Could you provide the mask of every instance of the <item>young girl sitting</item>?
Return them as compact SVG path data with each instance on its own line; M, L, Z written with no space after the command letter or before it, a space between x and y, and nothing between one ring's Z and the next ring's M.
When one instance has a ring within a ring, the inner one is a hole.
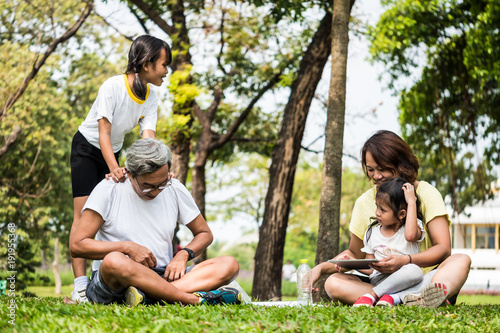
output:
M411 255L421 252L419 243L426 237L421 220L421 214L419 210L419 202L415 194L414 186L400 178L395 178L380 185L377 190L376 199L376 221L369 226L364 237L364 246L361 250L367 254L365 259L382 259L389 255L409 255L409 264L403 266L398 270L391 274L382 273L374 269L359 270L360 272L370 275L370 284L374 285L373 291L362 296L355 302L353 306L392 306L401 302L396 293L418 284L423 279L423 272L417 265L412 264Z

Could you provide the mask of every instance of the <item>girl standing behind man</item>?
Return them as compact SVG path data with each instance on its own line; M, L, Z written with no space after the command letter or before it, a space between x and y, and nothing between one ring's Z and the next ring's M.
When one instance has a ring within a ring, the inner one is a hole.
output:
M147 84L161 86L168 72L168 67L172 60L171 47L164 41L149 35L143 35L134 40L129 51L127 68L125 74L114 76L106 80L100 88L96 99L84 121L73 138L71 152L71 171L74 208L74 216L73 225L81 216L83 207L94 187L109 173L111 178L116 182L124 182L126 174L125 168L120 167L118 161L125 135L139 125L141 138L155 138L158 103L158 98L156 94ZM86 288L87 284L86 269L86 259L71 259L75 278L75 287L72 293L72 299L78 302L86 302ZM74 235L72 229L70 238Z

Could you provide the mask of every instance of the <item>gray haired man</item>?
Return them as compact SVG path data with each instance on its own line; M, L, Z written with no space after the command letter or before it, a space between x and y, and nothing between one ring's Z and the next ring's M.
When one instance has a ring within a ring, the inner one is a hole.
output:
M104 304L125 302L130 307L150 300L187 304L240 304L242 294L236 289L222 286L232 281L238 275L239 265L231 255L206 260L195 266L187 266L187 262L204 251L214 241L211 231L187 189L176 179L170 178L171 154L170 149L159 140L143 139L137 141L128 149L126 161L127 180L122 183L105 179L96 186L83 208L82 218L74 225L70 245L71 256L76 257L94 259L92 278L87 287L86 294L90 301ZM173 255L172 241L177 223L184 224L193 234L193 240L182 250Z

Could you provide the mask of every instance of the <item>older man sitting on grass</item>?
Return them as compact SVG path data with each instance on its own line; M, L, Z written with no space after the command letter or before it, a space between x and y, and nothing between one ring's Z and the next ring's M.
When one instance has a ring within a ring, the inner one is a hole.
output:
M211 231L189 192L177 179L172 179L170 175L171 159L170 149L160 141L151 139L142 139L137 141L128 149L126 161L127 179L122 183L105 179L98 184L89 197L83 209L82 217L73 228L70 240L70 250L73 257L94 259L92 276L86 290L86 295L91 302L106 304L114 302L135 306L140 303L150 304L164 301L169 303L196 304L240 304L242 294L235 288L221 287L231 282L239 273L239 266L234 257L226 256L206 260L197 265L187 267L187 262L203 252L211 243L213 239ZM193 240L173 257L172 242L177 222L183 224L193 233Z

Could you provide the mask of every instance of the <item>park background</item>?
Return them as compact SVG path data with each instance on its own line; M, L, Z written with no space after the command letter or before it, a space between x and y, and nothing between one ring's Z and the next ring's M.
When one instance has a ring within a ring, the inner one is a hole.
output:
M230 253L238 258L243 272L253 272L258 240L255 233L263 223L272 157L293 84L307 48L331 4L323 1L287 1L207 2L202 6L187 0L184 13L189 31L190 45L183 45L175 24L170 36L139 8L145 2L169 20L176 7L157 2L132 1L128 3L116 1L97 2L75 34L57 46L14 104L8 105L27 75L51 48L52 42L85 13L89 2L6 1L2 4L1 59L2 95L0 213L2 236L6 241L8 222L16 222L19 239L16 264L19 269L19 287L53 285L59 276L67 288L72 281L72 273L68 264L67 238L72 219L72 207L69 176L69 153L71 137L86 115L100 85L107 77L123 72L131 37L147 32L166 39L173 45L176 58L185 60L176 64L167 84L157 90L162 97L157 136L177 148L186 137L190 155L185 168L175 173L191 187L195 181L189 171L199 167L196 151L203 141L202 126L191 110L193 101L205 111L209 109L219 85L225 88L224 99L211 126L219 138L229 131L230 125L247 107L260 90L264 92L239 130L228 143L212 151L204 162L206 192L194 189L203 203L203 210L214 231L215 242L208 250L207 257ZM494 1L467 2L441 1L384 1L386 8L377 1L355 1L351 14L342 167L342 199L339 218L338 250L345 248L349 237L347 225L354 200L370 186L362 174L359 161L361 144L377 129L393 130L408 140L422 161L422 177L436 185L458 213L476 203L493 197L498 170L498 129L499 125L498 80L498 33L499 7ZM283 252L277 263L290 258L296 265L301 257L317 261L319 208L331 61L326 61L309 109L294 180ZM283 283L283 294L293 294L294 286ZM182 229L179 235L181 243L189 241ZM135 132L128 137L128 145L138 136ZM53 274L52 263L58 268Z

